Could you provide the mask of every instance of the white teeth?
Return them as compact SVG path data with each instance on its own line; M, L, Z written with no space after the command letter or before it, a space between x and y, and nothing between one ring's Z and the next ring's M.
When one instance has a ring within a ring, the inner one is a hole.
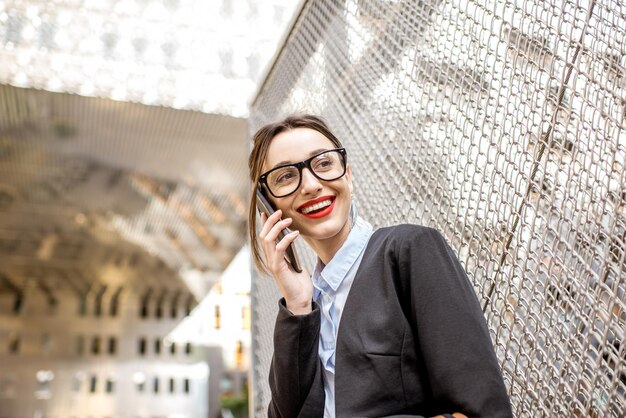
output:
M302 209L302 213L305 214L321 209L328 206L332 203L330 199L315 204Z

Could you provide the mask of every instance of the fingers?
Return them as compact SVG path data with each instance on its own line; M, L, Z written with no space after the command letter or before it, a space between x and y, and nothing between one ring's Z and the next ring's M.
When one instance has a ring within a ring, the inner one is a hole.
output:
M282 215L282 210L278 210L268 217L263 213L261 216L262 224L262 228L259 234L260 239L265 239L265 237L270 230L273 225L279 220Z
M299 237L299 231L295 230L283 236L281 234L292 222L292 218L281 219L283 213L280 209L269 216L261 212L261 227L258 236L265 259L265 266L276 282L282 295L285 299L288 309L295 314L308 314L311 310L311 302L313 294L313 286L308 273L304 267L299 274L288 263L285 258L288 248Z
M292 222L292 218L287 218L276 223L272 226L269 232L265 235L264 241L268 243L276 243L277 240L282 239L281 234L283 230L289 226Z
M263 226L259 234L261 240L263 252L265 253L266 263L270 271L278 271L285 267L285 253L290 244L299 236L299 231L294 231L281 238L281 232L292 223L292 219L288 218L281 220L282 211L278 210L268 217L265 214L261 214L261 219Z
M286 235L275 245L273 253L273 257L271 260L268 256L268 266L272 271L276 272L286 268L288 269L287 263L285 258L287 249L299 235L299 231L293 231Z
M285 236L282 240L281 239L277 245L276 243L276 251L281 253L284 254L288 247L299 235L299 231L295 230L297 231L293 231Z
M280 215L283 213L279 210L270 216L264 224L262 230L259 234L259 236L265 243L269 244L273 244L279 237L280 233L292 223L292 218L287 218L283 220L280 220Z

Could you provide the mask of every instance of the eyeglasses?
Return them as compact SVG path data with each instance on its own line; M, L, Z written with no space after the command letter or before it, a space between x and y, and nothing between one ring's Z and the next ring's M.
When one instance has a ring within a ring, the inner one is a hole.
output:
M321 152L301 162L276 167L262 174L259 178L259 183L264 184L275 198L285 197L295 192L300 186L302 179L302 170L306 167L317 178L321 180L328 181L336 180L344 175L346 171L346 163L347 157L345 148L338 148Z

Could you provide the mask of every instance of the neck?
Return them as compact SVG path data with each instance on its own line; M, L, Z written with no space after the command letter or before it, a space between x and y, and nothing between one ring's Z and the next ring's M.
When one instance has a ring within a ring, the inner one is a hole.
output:
M321 240L317 240L305 238L305 240L324 264L327 265L345 242L346 241L351 230L350 220L348 220L342 229L335 236Z

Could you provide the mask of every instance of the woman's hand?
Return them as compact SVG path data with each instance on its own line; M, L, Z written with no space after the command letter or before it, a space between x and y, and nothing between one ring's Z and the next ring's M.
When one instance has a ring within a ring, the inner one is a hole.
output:
M312 309L311 303L313 294L313 288L309 273L304 268L300 274L293 271L285 259L285 252L288 247L299 236L299 231L293 231L277 243L280 232L291 224L292 218L281 219L282 211L278 210L268 218L262 213L261 218L263 226L259 234L268 270L276 280L282 295L285 299L287 309L295 315L301 315L310 313Z

